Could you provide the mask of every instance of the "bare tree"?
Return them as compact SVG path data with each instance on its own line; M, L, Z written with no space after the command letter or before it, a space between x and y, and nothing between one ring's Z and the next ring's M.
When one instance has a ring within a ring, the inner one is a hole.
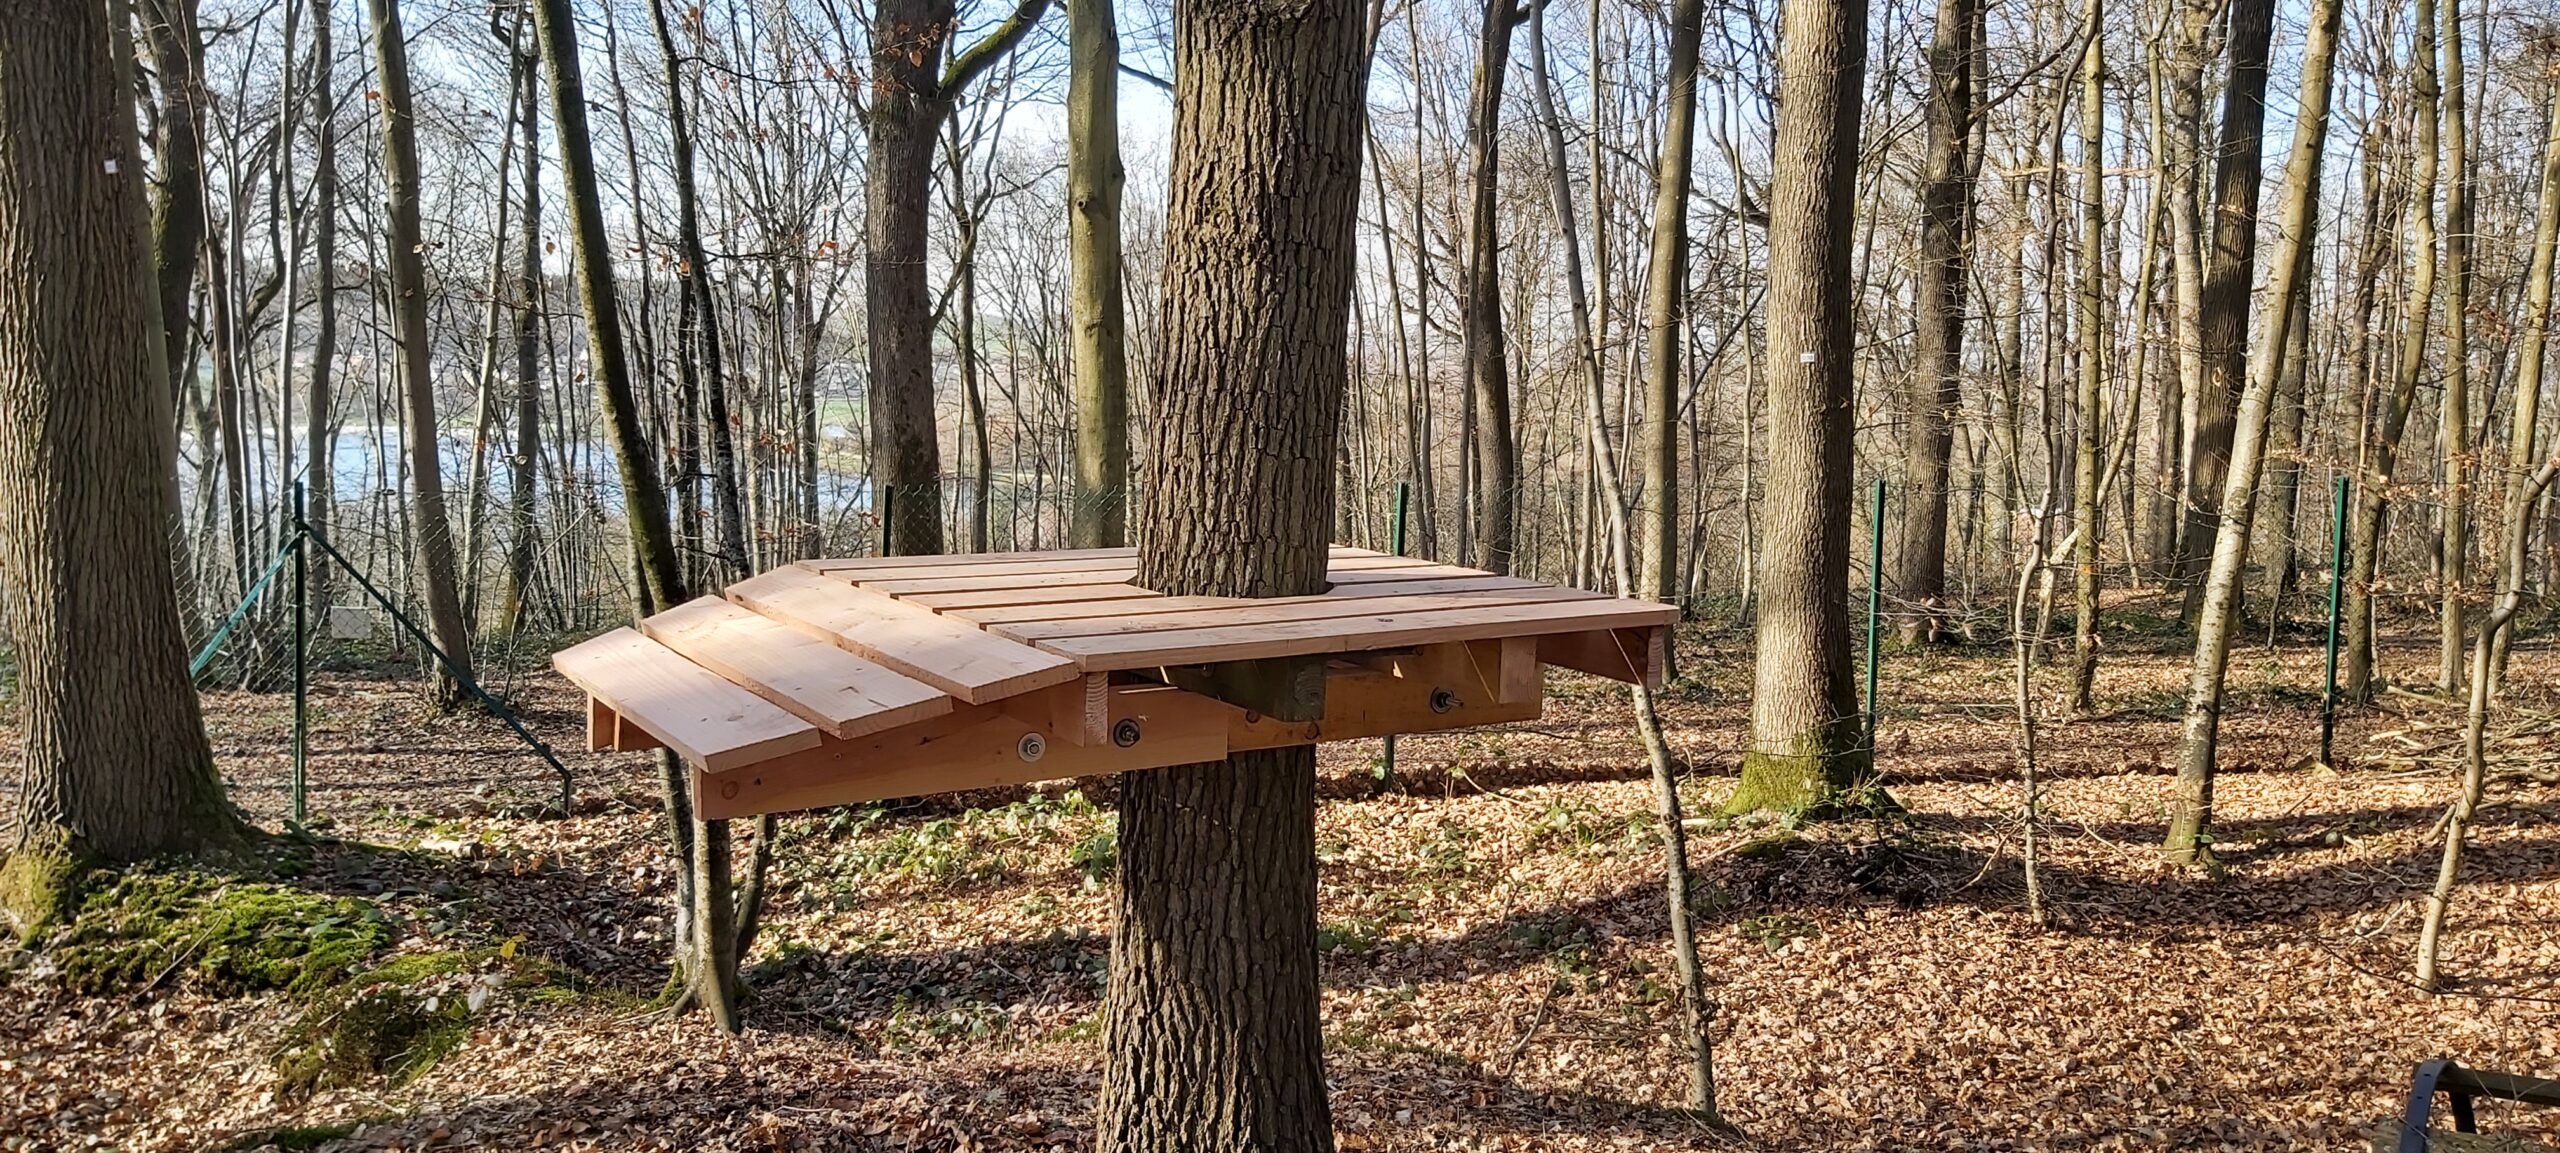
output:
M1781 87L1769 194L1766 401L1769 492L1760 505L1759 599L1750 743L1730 810L1808 811L1830 807L1866 785L1872 770L1872 753L1855 694L1847 606L1848 594L1854 345L1849 290L1867 32L1865 0L1786 0L1782 20Z

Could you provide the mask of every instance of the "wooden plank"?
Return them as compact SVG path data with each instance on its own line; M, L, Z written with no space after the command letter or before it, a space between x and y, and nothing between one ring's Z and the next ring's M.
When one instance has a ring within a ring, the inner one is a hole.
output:
M903 797L921 796L1220 760L1226 756L1231 709L1163 686L1114 686L1109 699L1110 722L1136 721L1138 741L1126 747L1107 740L1087 747L1048 742L1043 728L998 710L972 725L953 729L938 719L854 741L827 740L820 747L762 763L740 773L695 775L696 807L705 819L725 819ZM1044 746L1036 759L1025 759L1022 737L1042 734Z
M1228 599L1215 607L1133 616L992 624L984 626L992 633L1026 643L1069 637L1164 631L1229 626L1243 628L1271 623L1399 614L1490 605L1588 599L1575 591L1535 587L1500 592L1402 596L1391 594L1365 598L1314 597L1256 600ZM1383 589L1402 587L1391 583Z
M1076 679L1082 674L1073 661L990 635L969 624L805 569L790 567L771 570L727 589L730 599L760 614L811 633L974 705Z
M587 751L592 752L615 751L625 752L646 751L663 747L663 743L636 726L626 722L604 702L590 695L588 704Z
M1366 651L1430 643L1611 628L1641 628L1668 624L1679 614L1676 607L1630 600L1608 599L1498 605L1419 612L1155 632L1061 638L1039 642L1039 647L1074 659L1088 672L1170 665L1265 659L1284 656Z
M896 569L964 565L1013 565L1028 563L1095 560L1117 558L1135 563L1136 548L1126 546L1114 548L1067 549L1057 550L908 555L853 558L817 558L796 562L797 567L821 573L848 572L881 573ZM1333 544L1329 554L1335 557L1377 557L1389 555L1372 550Z
M1496 575L1481 570L1452 565L1425 562L1380 568L1337 568L1329 570L1328 579L1337 584L1439 580L1486 577Z
M641 621L642 632L675 652L841 739L850 739L951 711L952 699L945 692L853 654L822 639L717 598L704 597Z
M878 578L863 577L860 587L881 594L903 597L916 594L978 591L1051 589L1072 586L1124 585L1135 579L1136 571L1132 565L1115 568L1067 571L1026 571L1007 568L985 576L947 576L901 580L894 574ZM838 572L827 575L833 579L846 579L854 574Z
M1665 675L1668 628L1659 626L1647 628L1619 628L1544 635L1538 638L1538 656L1544 662L1627 683L1642 683L1659 690Z
M964 615L954 611L1032 606L1054 606L1065 609L1091 604L1166 599L1154 591L1123 583L1042 589L983 589L959 592L913 594L900 597L904 601L954 615Z
M814 726L683 658L627 626L554 654L553 665L565 677L605 703L624 723L637 725L704 771L718 772L818 746L820 734Z
M998 593L929 595L908 598L985 626L1016 622L1129 617L1227 607L1237 604L1241 598L1197 597L1163 597L1148 592L1144 598L1098 597L1067 603L1045 603L1025 598L1039 595L1035 592L1002 592ZM1317 600L1341 601L1393 596L1460 593L1500 594L1543 589L1548 595L1524 599L1601 599L1604 594L1546 585L1520 578L1487 575L1399 582L1383 581L1337 585L1317 597L1273 598L1262 603L1298 603ZM976 603L950 604L944 599L966 596L986 598ZM1519 598L1493 595L1487 603L1506 603ZM1136 589L1135 586L1101 586Z
M907 567L939 566L963 563L1004 564L1044 558L1059 561L1119 557L1134 560L1136 551L1133 547L1020 552L997 552L962 554L937 554L847 558L820 558L796 562L796 566L814 572L876 572Z
M902 566L879 570L837 570L828 574L867 587L886 581L967 579L971 581L988 580L1009 576L1134 570L1134 558L1124 554L1101 557L1053 559L1036 553L1033 559L990 562L950 558L961 563Z

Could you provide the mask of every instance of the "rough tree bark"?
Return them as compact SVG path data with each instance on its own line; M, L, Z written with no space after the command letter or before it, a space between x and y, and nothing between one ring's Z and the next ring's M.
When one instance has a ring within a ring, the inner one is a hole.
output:
M1104 0L1087 0L1069 5L1068 181L1073 370L1076 390L1076 490L1068 537L1072 548L1121 547L1127 543L1128 471L1128 408L1120 202L1124 177L1118 138L1117 83L1119 44L1112 5Z
M1510 0L1484 0L1476 66L1470 88L1466 134L1468 177L1467 247L1462 278L1462 352L1473 406L1477 563L1489 571L1509 574L1515 563L1519 490L1517 436L1512 420L1509 372L1500 286L1498 204L1501 104L1512 36L1523 15Z
M125 860L234 845L242 834L214 766L191 683L174 581L165 480L175 467L157 428L167 385L152 262L145 250L145 193L130 100L132 71L121 3L42 4L14 14L0 45L0 412L0 569L0 606L18 650L17 708L24 782L10 859L0 870L0 914L27 925L57 913L68 863L82 857Z
M885 551L894 554L932 554L943 550L941 459L934 400L932 303L927 285L929 185L942 125L958 96L976 76L1010 51L1044 14L1050 0L1022 0L998 31L943 64L957 20L955 0L879 0L873 8L870 45L871 89L866 126L865 285L873 480L876 500L886 505Z
M338 339L338 310L336 278L338 189L336 138L337 101L334 87L333 6L331 0L313 0L311 105L309 119L313 135L312 256L314 266L313 345L306 383L304 436L308 475L305 523L325 540L335 519L335 374ZM324 564L311 569L306 593L312 605L331 604L331 566Z
M1766 369L1767 492L1761 503L1755 672L1750 741L1730 810L1823 810L1864 787L1872 775L1872 756L1855 693L1848 610L1854 345L1849 284L1867 33L1866 0L1787 0L1783 10L1781 80L1768 222Z
M1160 351L1139 538L1139 583L1167 593L1259 597L1314 594L1324 587L1344 389L1367 69L1359 7L1344 0L1320 0L1284 11L1183 0L1174 20L1175 114L1167 204ZM1107 1002L1098 1148L1110 1153L1197 1150L1324 1151L1334 1147L1322 1068L1316 949L1313 750L1298 746L1122 777L1120 811L1120 880Z
M2212 249L2201 296L2199 336L2203 373L2194 403L2189 500L2176 577L2188 585L2187 616L2193 619L2202 602L2202 590L2191 582L2203 574L2221 519L2221 501L2231 464L2238 398L2249 368L2249 316L2260 199L2265 92L2275 0L2231 0L2228 39L2231 64L2224 92L2224 110L2215 156Z
M1961 382L1974 164L1971 158L1976 12L1979 0L1940 0L1928 61L1927 143L1922 176L1919 260L1913 303L1915 329L1903 455L1901 518L1895 568L1889 584L1897 598L1896 631L1904 644L1935 641L1943 624L1950 459L1955 415L1962 405Z
M2460 684L2466 628L2464 594L2468 567L2471 442L2469 395L2469 311L2472 275L2472 224L2469 121L2467 116L2459 0L2441 0L2441 76L2446 158L2445 233L2444 238L2445 344L2438 438L2444 488L2441 509L2440 661L2437 676L2437 691L2450 694Z
M2406 206L2413 268L2407 292L2398 364L2359 482L2351 528L2350 559L2342 614L2346 631L2340 693L2346 700L2364 701L2374 693L2374 583L2379 576L2390 485L2395 474L2401 443L2422 376L2436 286L2436 230L2434 208L2438 179L2439 124L2435 0L2417 0L2410 50L2410 91L2414 104L2413 172Z
M1669 14L1666 122L1657 161L1652 243L1646 298L1646 383L1641 515L1642 570L1629 592L1669 603L1681 600L1682 570L1677 557L1682 526L1677 492L1684 343L1689 239L1687 224L1695 129L1698 59L1704 19L1704 0L1675 0Z
M2184 717L2175 796L2171 800L2164 850L2174 861L2194 862L2209 856L2215 754L2231 634L2235 627L2269 417L2293 307L2301 300L2295 286L2311 272L2309 256L2328 119L2332 69L2342 8L2341 0L2313 0L2309 16L2295 136L2286 171L2273 280L2265 294L2263 332L2277 335L2250 353L2226 480L2217 506L2221 512L2208 574L2202 586L2197 643Z
M515 425L509 464L509 534L501 619L510 631L522 626L534 579L536 494L541 437L541 324L545 287L542 265L543 248L537 60L522 69L524 91L519 107L522 148L520 164L523 227L514 294Z
M2098 644L2100 515L2102 500L2100 462L2106 360L2104 239L2105 197L2103 182L2104 118L2104 0L2088 0L2084 22L2085 44L2081 69L2080 146L2080 238L2078 426L2074 462L2074 628L2071 679L2072 710L2081 714L2092 711ZM2032 737L2022 738L2022 761L2032 767ZM2123 435L2131 436L2132 425L2128 421Z
M417 571L431 632L446 658L466 675L472 668L471 638L463 615L451 525L446 509L427 311L429 303L419 202L421 183L407 47L398 0L369 0L382 122L392 326L397 348L400 391L405 407L403 438L410 469L412 516L418 553ZM439 666L437 671L438 697L448 708L461 701L460 679Z

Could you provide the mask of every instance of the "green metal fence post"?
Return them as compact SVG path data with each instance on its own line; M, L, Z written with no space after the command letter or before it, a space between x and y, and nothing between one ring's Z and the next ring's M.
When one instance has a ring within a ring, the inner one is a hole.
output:
M2325 766L2331 764L2337 695L2337 669L2343 582L2346 559L2349 477L2343 474L2336 477L2332 531L2331 570L2326 632L2319 763Z
M297 481L291 489L292 541L294 564L291 613L292 617L293 709L291 756L291 816L294 827L303 827L306 817L308 642L307 596L308 582L308 551L303 484Z
M1871 516L1870 583L1868 595L1865 644L1866 654L1864 707L1870 755L1876 747L1878 678L1880 646L1878 629L1881 603L1883 529L1886 495L1886 480L1880 476L1874 480Z
M1407 519L1410 491L1410 482L1399 481L1396 486L1391 525L1391 541L1393 552L1401 557L1406 551ZM1391 781L1394 773L1396 754L1396 737L1392 733L1384 738L1383 753L1378 778L1381 785Z

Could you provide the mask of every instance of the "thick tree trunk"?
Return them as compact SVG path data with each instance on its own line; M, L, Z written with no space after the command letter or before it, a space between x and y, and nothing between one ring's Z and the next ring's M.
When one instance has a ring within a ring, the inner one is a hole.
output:
M1864 0L1787 0L1783 10L1781 84L1770 197L1766 342L1768 491L1761 503L1758 623L1750 742L1730 810L1807 811L1829 807L1865 785L1872 775L1872 756L1855 692L1848 612L1854 343L1849 295L1853 205L1864 93L1867 8Z
M1890 585L1897 600L1897 632L1905 644L1936 640L1944 619L1949 464L1955 415L1962 405L1961 383L1974 163L1968 152L1972 141L1975 10L1980 0L1940 0L1928 61L1927 143L1922 177L1919 259L1913 302L1915 331L1904 444L1900 533Z
M1670 12L1665 126L1657 162L1652 244L1645 306L1647 339L1645 413L1641 508L1642 571L1628 592L1668 602L1681 600L1680 536L1678 481L1681 397L1683 380L1689 236L1687 225L1695 129L1698 58L1704 18L1704 0L1677 0Z
M382 119L392 320L405 413L403 442L408 456L421 591L436 644L452 664L467 674L472 666L471 638L462 611L451 526L445 502L427 310L429 302L419 204L421 184L405 35L398 0L369 0ZM449 706L459 701L462 687L454 676L438 668L439 698Z
M1470 91L1466 143L1469 187L1466 262L1461 279L1462 343L1469 393L1472 398L1476 560L1486 570L1508 574L1516 564L1519 490L1517 435L1513 422L1499 271L1498 201L1501 105L1511 41L1518 19L1512 0L1484 0L1478 56Z
M1324 586L1346 361L1367 69L1359 10L1338 0L1281 13L1184 0L1175 18L1176 112L1167 208L1162 334L1139 539L1139 583L1172 594L1262 597L1319 593ZM1323 1151L1333 1147L1322 1067L1315 940L1314 756L1301 746L1122 778L1119 893L1107 1007L1099 1147L1108 1153L1204 1150Z
M1124 177L1118 138L1117 81L1119 46L1113 9L1109 3L1076 3L1069 6L1068 181L1073 366L1076 402L1076 490L1073 499L1068 543L1075 548L1120 547L1127 543L1129 444L1120 204Z
M2232 0L2228 37L2231 65L2224 92L2223 118L2215 157L2212 250L2202 291L2199 338L2204 371L2194 404L2189 501L2179 557L2178 580L2191 582L2203 574L2220 523L2221 501L2231 465L2238 398L2248 370L2249 313L2258 225L2265 91L2275 0ZM2190 619L2201 604L2201 590L2190 583L2187 606Z
M6 915L30 920L53 912L36 882L71 856L126 860L233 844L240 836L204 735L177 608L165 485L176 466L162 437L167 381L151 260L145 250L145 192L130 103L132 72L121 3L43 4L14 14L0 45L0 412L0 570L0 607L17 649L16 703L23 785L10 864L0 872Z
M2176 793L2171 803L2164 849L2173 860L2190 863L2209 856L2213 776L2230 639L2235 626L2269 416L2286 342L2274 338L2263 342L2247 359L2245 383L2226 481L2218 503L2221 513L2208 575L2202 587L2197 642L2183 725ZM2264 332L2283 335L2291 325L2291 310L2301 297L2295 287L2312 270L2309 258L2328 118L2332 68L2341 14L2341 0L2313 0L2309 17L2295 137L2286 170L2274 280L2266 292Z

